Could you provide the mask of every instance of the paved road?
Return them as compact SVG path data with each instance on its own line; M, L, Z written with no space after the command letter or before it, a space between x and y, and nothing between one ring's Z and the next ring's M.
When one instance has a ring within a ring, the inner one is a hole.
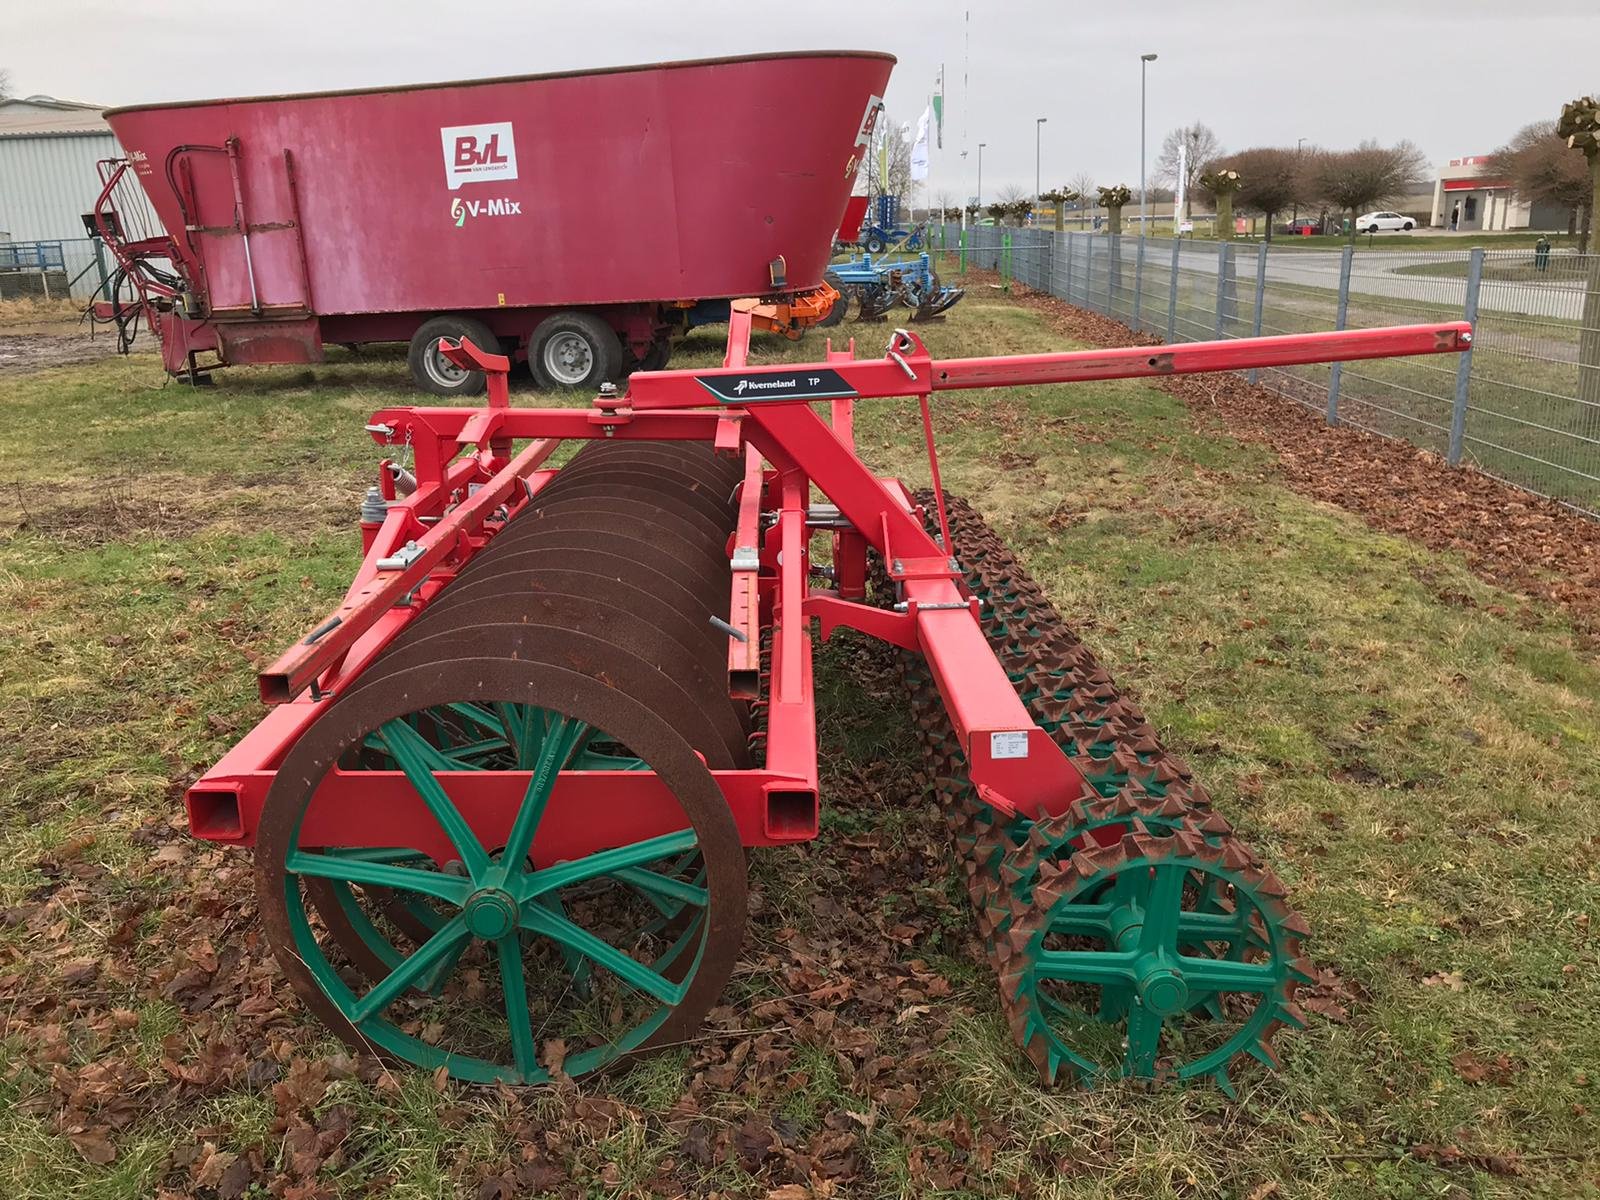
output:
M1358 251L1354 258L1351 282L1351 295L1368 295L1460 309L1465 303L1466 280L1449 277L1399 274L1398 268L1441 261L1438 253L1397 251L1379 253ZM1479 291L1479 311L1577 321L1581 315L1584 291L1582 281L1569 277L1545 281L1513 282L1486 280ZM1269 282L1318 288L1338 292L1341 254L1332 250L1274 250L1268 254L1267 275ZM1180 249L1181 270L1215 278L1218 256L1213 243L1205 249ZM1251 245L1239 245L1236 250L1241 305L1253 287L1256 249ZM1149 243L1147 255L1160 246L1160 253L1171 255L1166 243Z

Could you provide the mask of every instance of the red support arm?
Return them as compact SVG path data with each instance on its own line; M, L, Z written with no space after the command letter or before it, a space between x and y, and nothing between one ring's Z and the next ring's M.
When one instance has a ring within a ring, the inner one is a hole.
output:
M634 410L693 408L714 405L757 408L822 400L918 396L932 391L1154 377L1314 363L1461 352L1471 347L1472 332L1469 323L1455 322L1360 330L1336 331L1148 347L1134 347L934 361L916 335L896 330L885 359L804 364L743 365L707 370L681 370L638 375L631 380L627 400Z

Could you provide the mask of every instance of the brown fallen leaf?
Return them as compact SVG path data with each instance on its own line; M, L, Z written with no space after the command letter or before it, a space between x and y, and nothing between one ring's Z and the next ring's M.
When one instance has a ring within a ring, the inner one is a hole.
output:
M1422 980L1423 986L1438 987L1444 987L1457 992L1464 990L1466 983L1461 973L1451 971L1435 973L1427 976Z
M76 1133L68 1133L69 1139L88 1162L97 1165L106 1165L115 1160L117 1153L116 1148L107 1135L107 1131L98 1129L91 1129Z
M1276 1180L1263 1182L1247 1194L1246 1200L1266 1200L1270 1197L1277 1195L1279 1191L1279 1184Z

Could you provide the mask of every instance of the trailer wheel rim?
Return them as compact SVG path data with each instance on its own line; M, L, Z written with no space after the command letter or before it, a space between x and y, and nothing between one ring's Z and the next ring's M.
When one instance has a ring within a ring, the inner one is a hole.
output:
M571 975L557 1002L598 982L630 1004L620 1029L571 1043L558 1070L573 1077L601 1070L697 1026L721 992L736 956L744 918L743 851L721 791L691 750L652 713L591 678L552 666L467 660L464 674L433 667L408 673L331 709L298 743L274 782L257 840L257 878L265 923L278 960L303 1000L348 1044L387 1058L475 1082L549 1082L550 1017L533 1010L522 971L531 940L545 939ZM520 701L549 715L542 752L504 846L486 850L438 782L420 733L395 710L415 701L442 707L466 676L480 680L467 702L484 705L496 690L521 692ZM587 718L627 723L631 749L651 764L682 807L683 828L585 855L569 863L534 864L527 856L561 763L581 751ZM322 778L376 729L465 861L458 874L419 868L403 846L323 851L301 846L300 831ZM500 981L498 1007L506 1028L493 1055L432 1044L406 1016L433 995L447 1011L442 980L477 946ZM330 896L343 908L352 886L380 888L423 904L422 924L436 926L416 948L375 930L364 930L370 955L389 969L370 987L327 951L340 937L326 921L321 939L313 922ZM653 919L633 931L635 939L664 947L645 960L569 918L563 900L596 883L623 887L654 905ZM594 1020L578 1010L560 1030L595 1030ZM319 880L320 892L300 884Z
M422 361L424 369L432 381L442 387L451 388L459 386L472 373L445 357L440 348L443 337L432 340Z
M546 373L556 382L566 385L580 385L589 377L594 365L594 349L581 333L573 331L562 331L551 336L544 345L541 356Z

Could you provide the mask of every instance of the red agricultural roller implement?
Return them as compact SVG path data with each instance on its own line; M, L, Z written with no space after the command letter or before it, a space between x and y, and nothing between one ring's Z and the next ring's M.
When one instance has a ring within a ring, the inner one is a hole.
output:
M366 427L386 458L362 514L366 555L342 604L259 677L269 714L186 795L194 836L254 848L260 912L278 963L308 1007L353 1048L468 1081L532 1082L586 1074L691 1037L728 982L746 925L746 849L811 840L820 826L812 641L847 627L900 648L913 722L928 751L924 786L945 810L1011 1028L1044 1079L1210 1079L1226 1091L1242 1056L1272 1064L1274 1031L1301 1022L1294 995L1311 970L1284 886L1241 840L974 508L940 491L931 397L946 390L1127 378L1466 350L1470 326L1449 324L1026 356L934 360L917 336L897 330L877 360L831 349L815 364L749 365L749 317L736 311L722 368L634 374L625 393L609 387L586 409L510 406L504 358L451 342L443 351L490 381L484 407L390 407ZM873 473L853 448L853 406L869 401L919 404L934 490L923 495Z

